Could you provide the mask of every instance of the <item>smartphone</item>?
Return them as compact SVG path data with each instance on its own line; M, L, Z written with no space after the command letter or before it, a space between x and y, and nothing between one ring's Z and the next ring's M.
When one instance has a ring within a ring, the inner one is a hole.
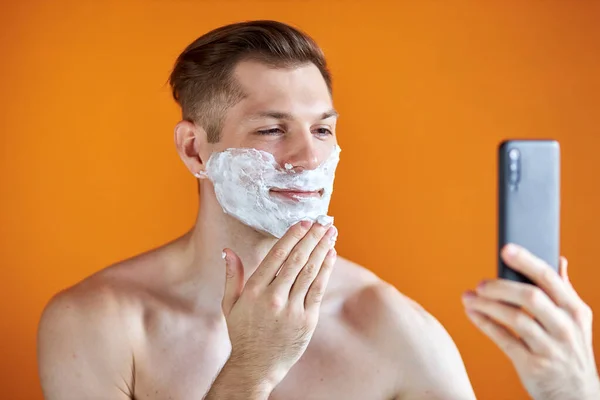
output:
M560 256L559 242L560 202L560 147L558 142L553 140L507 140L499 144L498 168L498 277L525 283L532 283L527 277L507 266L500 257L500 250L508 243L518 244L545 261L558 272Z

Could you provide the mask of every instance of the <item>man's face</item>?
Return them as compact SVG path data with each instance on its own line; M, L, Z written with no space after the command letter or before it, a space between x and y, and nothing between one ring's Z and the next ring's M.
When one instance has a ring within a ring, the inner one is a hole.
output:
M326 84L318 68L312 64L290 69L272 68L258 62L245 61L238 64L233 75L247 96L227 111L222 128L220 141L215 144L214 150L218 151L233 147L254 148L272 153L279 165L290 164L298 170L313 169L322 163L331 153L336 143L335 133L337 114L333 109L331 97Z
M294 68L271 68L259 62L246 61L238 64L234 72L234 77L245 95L243 99L227 110L223 122L219 141L198 146L199 157L194 157L194 153L189 151L190 125L186 122L180 123L181 129L176 129L176 138L181 156L192 172L200 169L199 160L205 160L206 175L199 174L210 179L217 200L225 212L247 225L276 237L280 237L297 221L307 219L314 221L326 215L331 197L335 170L339 157L335 133L337 114L333 109L331 97L326 84L318 68L312 64ZM255 150L273 154L276 164L270 156ZM241 150L224 151L232 148Z

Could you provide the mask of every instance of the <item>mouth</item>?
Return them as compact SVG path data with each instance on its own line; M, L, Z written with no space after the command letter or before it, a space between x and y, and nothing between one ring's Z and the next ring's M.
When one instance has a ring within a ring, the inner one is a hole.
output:
M304 190L298 189L289 189L271 188L270 193L275 196L289 199L293 200L298 201L302 199L314 198L318 198L322 197L324 191L323 189L311 191Z

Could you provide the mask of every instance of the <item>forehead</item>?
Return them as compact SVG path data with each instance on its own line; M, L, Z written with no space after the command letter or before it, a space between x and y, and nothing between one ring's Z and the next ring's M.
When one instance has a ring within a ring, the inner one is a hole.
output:
M332 99L325 81L317 67L312 63L290 68L275 68L256 61L243 61L238 64L234 71L234 77L244 92L246 96L238 105L239 111L244 114L270 109L275 109L295 114L319 114L332 108Z

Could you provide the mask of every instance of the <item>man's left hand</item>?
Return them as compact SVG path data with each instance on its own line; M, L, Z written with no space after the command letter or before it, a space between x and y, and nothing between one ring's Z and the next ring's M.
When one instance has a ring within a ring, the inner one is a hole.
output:
M567 260L562 256L558 274L546 263L521 247L511 244L502 249L502 257L507 265L527 277L538 286L500 279L482 282L474 292L468 292L463 295L463 302L467 314L473 323L487 336L510 358L523 384L530 395L536 400L600 399L600 386L592 346L592 312L575 291L567 276Z

